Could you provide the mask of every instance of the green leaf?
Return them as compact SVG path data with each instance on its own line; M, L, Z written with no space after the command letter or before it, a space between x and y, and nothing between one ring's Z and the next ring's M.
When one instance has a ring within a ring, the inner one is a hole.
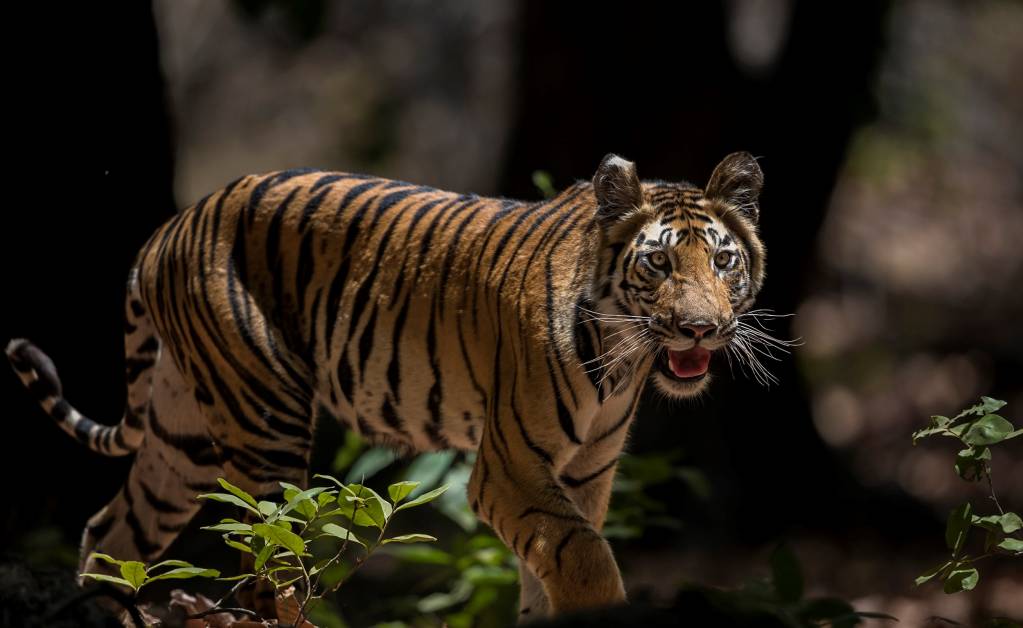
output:
M1013 430L1013 425L1001 416L988 414L973 422L963 437L963 441L970 445L991 445L1003 441Z
M133 589L137 590L146 582L146 567L142 562L134 561L125 561L120 566L120 571L121 575L129 584Z
M1023 528L1023 521L1017 513L1010 512L1000 515L994 515L982 517L972 516L972 524L988 530L996 531L1000 531L1006 534L1010 534L1022 528Z
M337 492L332 490L328 491L325 491L317 495L317 501L318 505L321 509L325 506L335 501L337 497Z
M314 487L297 493L292 496L284 507L279 511L278 517L282 516L297 508L301 503L306 502L313 504L313 515L315 515L316 502L312 498L328 489L325 487Z
M223 538L225 542L228 546L243 552L248 553L253 553L250 545L231 539L228 535L224 534Z
M394 450L388 447L376 447L366 451L356 459L346 475L346 482L363 482L373 477L383 469L390 465L397 459L397 455Z
M416 481L404 481L391 484L388 488L388 492L392 502L396 504L404 499L413 491L418 487L420 483Z
M770 560L773 586L779 600L786 603L794 603L801 599L803 594L803 575L797 559L791 550L786 545L780 545L771 553Z
M982 479L987 469L987 464L991 459L991 451L987 446L980 449L972 446L958 452L954 468L957 474L963 479L969 481L978 481Z
M320 474L314 474L313 478L327 480L336 484L340 488L344 488L344 483L334 477L328 475Z
M943 428L949 425L953 421L947 417L939 415L932 415L930 418L932 427Z
M435 537L424 534L406 534L383 540L383 544L396 543L402 543L407 544L423 542L434 542L438 540Z
M1023 540L1012 538L1006 538L996 545L997 548L1013 553L1017 555L1023 553Z
M229 523L222 523L210 526L204 526L200 528L204 530L240 533L252 533L252 526L249 524L227 522Z
M218 478L217 481L223 488L239 498L252 507L257 508L257 501L248 493L241 489L233 485L223 478Z
M196 567L180 567L149 578L147 582L158 580L177 579L185 579L197 577L204 577L215 578L220 576L219 570Z
M547 171L541 170L537 170L532 173L532 181L534 185L538 189L545 199L553 198L557 193L553 185L553 180L551 176Z
M393 510L393 506L371 489L359 484L351 484L343 488L339 496L339 503L343 514L353 520L356 525L371 525L382 529ZM360 506L356 509L357 502ZM349 513L354 513L354 517Z
M300 536L284 528L277 525L265 524L260 523L253 525L253 533L262 537L268 541L268 544L275 544L284 547L292 552L297 556L302 556L305 552L305 543Z
M444 493L448 488L448 486L443 486L423 494L418 497L395 508L395 511L399 511L410 508L416 507L432 501Z
M344 443L338 450L332 463L331 467L334 472L340 472L349 467L358 457L366 445L362 438L353 430L344 430Z
M979 573L974 567L969 569L960 569L954 570L950 573L945 581L944 588L945 593L949 594L964 591L972 590L976 585L979 580Z
M450 451L429 452L417 456L402 475L406 479L413 479L421 483L412 494L413 498L435 487L452 465L456 456L456 452Z
M932 579L954 564L950 561L948 561L932 569L915 579L915 584L918 586Z
M254 567L256 571L260 571L272 555L275 547L272 543L267 543L258 553L255 560Z
M425 545L404 545L394 544L387 548L387 552L405 562L416 564L443 565L452 565L455 561L454 557L450 554L433 546Z
M266 517L272 516L277 510L278 505L273 502L269 501L260 501L258 504L258 509L259 513Z
M119 560L112 557L106 554L97 552L93 552L89 558L101 560L105 562L119 566L123 564L126 561Z
M100 581L109 582L119 585L134 589L134 587L125 579L105 574L83 573L81 577L88 578Z
M948 548L952 550L953 556L957 556L965 541L972 519L971 515L972 507L970 503L966 502L952 511L949 516L946 528L946 541Z
M254 578L256 574L248 573L227 577L218 577L217 581L228 582L243 580L249 578Z
M365 547L365 543L361 540L351 531L339 525L332 523L323 524L322 532L327 535L343 540L353 542Z
M501 566L494 566L474 565L467 568L464 572L463 576L467 581L476 586L498 585L497 586L512 584L516 582L518 578L517 571L507 567Z
M434 593L421 598L417 603L416 607L419 612L427 614L433 613L456 605L468 600L475 587L466 580L460 579L455 584L451 591L446 593Z
M983 396L980 403L965 410L954 418L953 422L970 415L981 416L995 412L999 410L1007 404L1007 402Z
M912 439L914 446L918 440L935 435L940 435L947 434L949 428L943 427L933 427L931 428L926 428L915 431L912 434Z
M950 435L961 439L963 435L972 424L972 422L965 422L954 426L948 429L949 434L945 435Z
M172 559L159 562L149 567L148 572L152 572L157 569L164 567L192 567L192 564L182 560L177 560Z
M212 494L204 494L196 496L199 499L207 499L219 502L233 504L258 514L260 512L254 507L242 499L232 494L210 493Z
M279 481L278 483L284 491L286 502L292 496L302 491L302 489L296 485L283 481Z

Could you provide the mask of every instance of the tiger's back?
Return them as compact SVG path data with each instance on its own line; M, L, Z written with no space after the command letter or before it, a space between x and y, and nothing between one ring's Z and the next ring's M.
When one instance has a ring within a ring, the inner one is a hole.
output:
M140 254L138 266L142 300L177 367L195 383L197 400L225 417L213 437L226 445L237 437L252 439L251 449L281 449L280 429L269 431L263 443L249 425L242 431L226 417L258 411L267 424L294 426L295 438L283 446L300 457L308 451L308 421L317 412L335 416L362 435L413 451L478 447L492 379L502 311L515 311L517 323L535 323L547 306L545 297L534 292L535 274L545 272L544 260L560 270L566 266L556 251L572 251L571 263L579 262L575 247L564 247L566 237L580 238L575 228L588 199L580 190L569 191L561 202L535 204L455 194L399 182L345 174L302 171L248 177L204 199L158 231ZM558 234L544 229L559 222L565 232L555 246ZM535 253L528 259L519 255L524 247Z

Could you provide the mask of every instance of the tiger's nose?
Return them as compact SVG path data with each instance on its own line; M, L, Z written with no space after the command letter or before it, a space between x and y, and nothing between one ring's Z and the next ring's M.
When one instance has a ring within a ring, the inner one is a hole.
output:
M700 323L681 323L679 327L682 334L689 338L699 339L708 338L712 336L716 333L717 329L716 325Z

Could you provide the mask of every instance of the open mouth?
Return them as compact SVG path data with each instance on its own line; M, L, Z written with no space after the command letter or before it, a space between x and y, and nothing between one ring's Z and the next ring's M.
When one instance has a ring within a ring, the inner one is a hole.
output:
M672 380L683 382L697 382L706 376L711 356L711 351L699 346L695 346L685 351L667 350L658 361L658 366L661 372Z

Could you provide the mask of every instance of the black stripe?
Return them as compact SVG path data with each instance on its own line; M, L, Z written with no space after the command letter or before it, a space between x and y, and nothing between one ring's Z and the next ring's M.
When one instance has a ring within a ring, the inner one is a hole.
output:
M521 436L527 447L549 465L553 463L552 456L544 449L532 441L527 432L523 422L517 410L513 396L512 403L512 408L513 416L518 427Z
M138 518L134 510L134 502L126 485L122 490L122 494L127 505L127 512L125 516L125 520L132 532L135 547L139 550L140 557L144 560L150 559L165 548L163 546L150 540L146 535Z
M615 433L627 424L634 414L640 398L640 394L641 390L637 390L633 401L630 407L618 421L609 429L591 441L594 444L601 441Z
M548 366L553 394L555 399L558 422L562 430L570 441L575 444L581 444L581 441L576 433L572 414L569 411L564 402L556 380L553 364L551 362L550 355L545 352L545 358ZM566 387L571 389L570 385L566 380Z
M299 418L299 423L288 422L281 419L272 413L267 408L262 408L260 415L268 428L274 432L302 440L307 441L311 439L311 433L303 418ZM255 408L259 407L258 402L251 397L244 389L240 389L239 391L246 403Z
M524 544L521 556L523 560L527 560L529 555L532 550L533 543L536 535L535 529L526 540Z
M586 522L583 518L578 515L570 513L559 513L532 506L530 506L523 511L517 518L522 519L535 514L539 514L553 518L577 522Z
M359 368L359 374L360 382L364 383L366 374L365 369L368 359L373 348L373 342L376 325L377 312L378 308L374 305L371 309L370 317L363 329L358 342Z
M573 488L577 488L601 476L617 464L619 459L615 458L597 470L581 478L574 478L566 474L562 474L559 478L562 483Z
M555 561L556 569L560 571L561 568L562 554L565 549L572 538L580 531L579 528L572 528L562 539L558 544L555 550Z
M390 396L385 396L380 415L388 426L394 431L399 433L407 438L408 434L403 425L403 421L398 414L391 401Z
M167 514L186 514L191 512L193 508L184 508L177 504L165 500L156 494L141 478L137 478L135 485L141 489L142 494L145 499L156 511Z
M323 191L313 197L308 201L303 209L301 218L298 225L298 231L304 231L308 223L319 207L322 203L323 200L330 190L325 188Z
M149 428L152 435L170 447L183 453L192 465L201 467L208 466L220 467L221 461L214 447L212 439L208 436L202 435L188 435L171 433L161 424L154 409L150 407L149 418Z
M147 357L143 358L131 357L127 357L125 360L126 380L129 385L137 381L140 375L152 367L156 362L152 359Z
M94 524L87 525L86 528L87 533L91 534L94 538L101 539L107 534L116 520L116 518L111 514L107 514L104 519Z
M393 395L396 403L400 403L401 395L401 373L399 357L401 350L401 336L404 329L409 308L410 296L406 295L403 301L402 307L396 319L392 336L391 351L391 355L387 371L387 379L390 391Z

